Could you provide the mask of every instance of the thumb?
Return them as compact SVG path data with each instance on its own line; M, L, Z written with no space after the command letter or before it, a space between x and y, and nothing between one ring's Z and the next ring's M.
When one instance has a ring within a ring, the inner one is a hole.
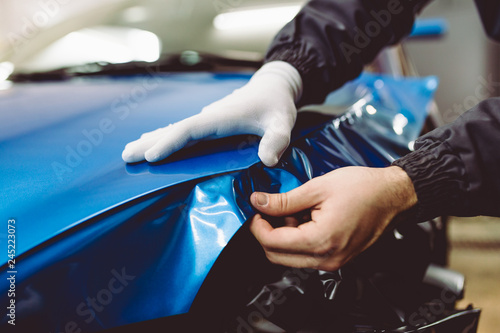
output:
M261 160L266 166L271 167L276 165L284 152L288 146L290 141L290 131L281 131L279 132L271 130L267 130L264 134L260 142L259 147L258 155Z
M312 189L309 182L291 191L284 193L272 194L261 192L253 192L250 198L252 205L262 213L273 216L284 216L294 214L310 208L314 206L318 203L318 195L316 195L314 189Z

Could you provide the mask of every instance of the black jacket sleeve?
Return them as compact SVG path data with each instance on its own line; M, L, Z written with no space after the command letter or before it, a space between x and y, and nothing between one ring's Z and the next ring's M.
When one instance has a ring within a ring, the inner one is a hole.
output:
M451 124L438 128L419 138L415 143L415 151L397 160L392 164L402 167L412 180L418 198L417 211L417 217L418 223L442 215L465 216L475 216L479 215L500 216L500 98L493 98L484 101L465 113Z
M388 45L396 43L411 32L415 14L430 0L311 0L302 9L293 20L284 27L277 35L268 50L265 61L281 60L292 64L299 72L303 80L304 89L300 104L321 103L329 92L341 86L346 82L357 77L361 72L364 65L372 61L381 49Z
M364 65L372 61L383 47L396 43L411 32L415 16L430 0L311 0L302 9L293 20L282 29L274 39L268 50L265 61L281 60L292 64L300 73L304 83L304 89L300 104L319 103L323 101L327 94L360 74ZM494 39L500 40L500 2L491 0L474 0L487 34Z
M500 41L500 1L482 0L475 0L476 6L480 15L484 28L488 36L497 41Z

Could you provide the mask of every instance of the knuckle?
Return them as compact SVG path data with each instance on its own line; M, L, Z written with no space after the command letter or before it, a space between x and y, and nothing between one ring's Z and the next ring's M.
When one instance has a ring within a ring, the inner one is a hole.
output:
M287 193L282 193L281 195L277 196L278 200L278 206L281 211L287 211L287 209L289 205L289 198Z
M273 250L272 246L270 246L268 241L267 238L262 236L263 235L259 235L255 237L257 238L257 240L260 244L264 251L266 255L266 256L271 255L272 255L272 250Z
M287 213L289 210L291 205L289 193L281 193L277 194L271 195L270 204L272 205L270 205L276 213L281 215Z
M335 252L337 248L334 244L330 239L320 241L314 243L314 251L313 251L315 256L321 258L327 258L332 256Z
M317 201L321 201L325 200L325 199L328 194L324 189L325 189L325 180L321 178L322 176L314 178L313 178L304 184L305 186L306 184L309 195L313 200Z
M279 263L276 257L273 253L266 250L265 252L266 256L266 257L270 262L274 264L278 264Z

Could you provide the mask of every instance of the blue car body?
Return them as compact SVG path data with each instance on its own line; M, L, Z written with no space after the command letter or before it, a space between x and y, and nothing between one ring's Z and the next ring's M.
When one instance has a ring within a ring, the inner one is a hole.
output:
M322 117L314 122L300 121L294 130L292 143L277 168L266 168L259 161L257 154L258 137L244 136L201 143L174 155L161 163L151 164L145 162L128 165L121 160L121 152L126 143L136 139L143 133L198 113L202 107L226 95L249 80L251 73L190 73L162 74L152 73L132 76L79 78L63 81L15 84L9 89L0 92L0 177L2 186L0 243L3 250L8 248L8 221L15 221L15 266L9 267L12 257L2 256L0 275L0 301L8 302L9 276L15 274L17 319L19 323L31 321L40 332L78 330L93 331L187 312L210 269L231 238L253 213L247 198L254 189L282 192L295 188L309 179L346 165L385 166L405 152L420 132L437 83L435 78L396 79L367 73L328 97L326 104L344 108L346 113ZM4 317L0 324L8 328L9 317ZM304 113L300 119L315 118Z

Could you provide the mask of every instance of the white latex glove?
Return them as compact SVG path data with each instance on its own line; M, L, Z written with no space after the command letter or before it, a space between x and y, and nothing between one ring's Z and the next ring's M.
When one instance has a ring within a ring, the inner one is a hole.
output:
M144 134L137 140L127 144L122 154L123 160L128 163L137 162L145 159L150 162L155 162L161 160L190 143L206 139L212 139L241 134L253 134L262 136L259 147L258 155L263 163L268 166L275 166L289 144L291 132L295 122L297 114L295 103L300 97L302 90L302 82L299 72L290 64L280 61L274 61L264 65L255 73L247 84L224 98L203 108L201 113L171 125Z

